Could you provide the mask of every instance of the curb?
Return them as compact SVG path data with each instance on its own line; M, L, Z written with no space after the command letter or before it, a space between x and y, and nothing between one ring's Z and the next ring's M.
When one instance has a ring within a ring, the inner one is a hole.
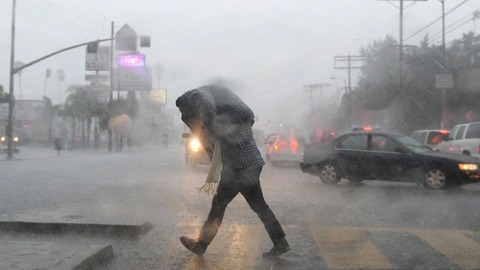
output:
M99 224L77 223L66 223L44 222L14 221L0 221L0 230L5 231L40 233L56 234L61 233L73 233L94 234L98 234L114 236L130 237L135 238L149 231L154 226L149 222L137 225L115 224Z

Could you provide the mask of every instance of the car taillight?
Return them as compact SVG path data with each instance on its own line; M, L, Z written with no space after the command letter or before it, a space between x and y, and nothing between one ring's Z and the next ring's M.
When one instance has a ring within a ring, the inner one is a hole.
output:
M296 153L298 149L298 142L296 138L291 138L290 141L290 149L293 154L297 154Z

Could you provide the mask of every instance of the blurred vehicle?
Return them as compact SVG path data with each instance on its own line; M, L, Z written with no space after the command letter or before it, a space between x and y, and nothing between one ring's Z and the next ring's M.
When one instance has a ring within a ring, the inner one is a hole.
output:
M295 135L293 130L291 130L289 135L281 134L273 134L268 136L267 141L266 153L265 154L267 162L268 162L274 165L293 163L297 163L301 161L303 156L303 146L299 142Z
M327 141L335 137L336 136L336 132L333 129L329 128L321 128L317 127L311 135L310 138L310 143L322 143Z
M447 130L432 129L430 130L417 130L412 133L411 136L412 137L418 141L423 144L431 147L436 150L435 146L442 142L448 138L450 132Z
M436 146L436 150L458 154L461 154L474 157L476 158L480 158L480 122L473 122L471 123L461 124L454 126L451 130L447 139Z
M199 139L192 133L185 133L181 136L185 139L185 162L186 166L190 169L196 169L201 165L205 166L209 166L211 163L209 157L207 153L203 148L202 144L201 144Z
M1 136L0 139L0 147L1 153L7 153L8 149L8 144L7 137L5 136ZM13 152L15 153L19 153L19 150L18 145L20 141L19 136L14 136L13 139Z
M377 131L370 129L348 132L334 139L322 144L314 144L305 149L304 158L300 165L301 170L305 173L319 176L322 182L329 184L337 184L343 177L354 183L359 183L364 180L377 180L415 182L420 183L431 189L441 189L462 184L480 181L480 161L470 157L434 151L429 147L420 143L412 137L401 134Z

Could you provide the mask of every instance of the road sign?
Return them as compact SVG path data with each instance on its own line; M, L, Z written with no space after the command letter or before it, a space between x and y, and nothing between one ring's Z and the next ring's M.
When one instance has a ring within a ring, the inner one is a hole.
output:
M86 75L85 76L85 80L88 81L109 81L109 78L108 74L88 74Z
M152 87L151 68L120 68L115 71L114 82L114 86L116 91L152 91Z
M453 75L451 74L437 74L435 84L437 89L449 89L453 88Z
M102 46L98 48L97 53L86 53L86 64L85 68L87 71L91 70L97 71L95 70L103 71L107 71L109 70L110 62L110 55L109 51L110 47L106 46Z
M165 89L154 89L149 93L148 98L151 102L157 105L162 105L166 104L166 102L167 94Z
M115 49L118 51L137 51L137 35L135 31L127 24L125 24L115 35L116 40L115 45Z

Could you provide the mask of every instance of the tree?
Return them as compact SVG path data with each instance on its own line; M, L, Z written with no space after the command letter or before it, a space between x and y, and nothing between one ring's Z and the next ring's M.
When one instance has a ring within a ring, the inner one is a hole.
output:
M360 49L361 54L364 58L364 64L361 70L361 75L358 84L358 92L357 94L359 106L369 110L378 110L383 109L389 105L396 96L400 93L399 82L398 42L388 35L384 40L375 41L365 48Z
M89 141L90 127L92 118L95 114L95 101L93 98L89 97L88 93L82 85L75 84L68 87L67 91L69 94L66 99L65 104L65 112L66 116L72 118L72 147L76 146L75 145L76 131L76 121L80 119L82 126L82 146L85 147L89 142L87 143L85 129L85 121L87 122L88 128L87 136Z

